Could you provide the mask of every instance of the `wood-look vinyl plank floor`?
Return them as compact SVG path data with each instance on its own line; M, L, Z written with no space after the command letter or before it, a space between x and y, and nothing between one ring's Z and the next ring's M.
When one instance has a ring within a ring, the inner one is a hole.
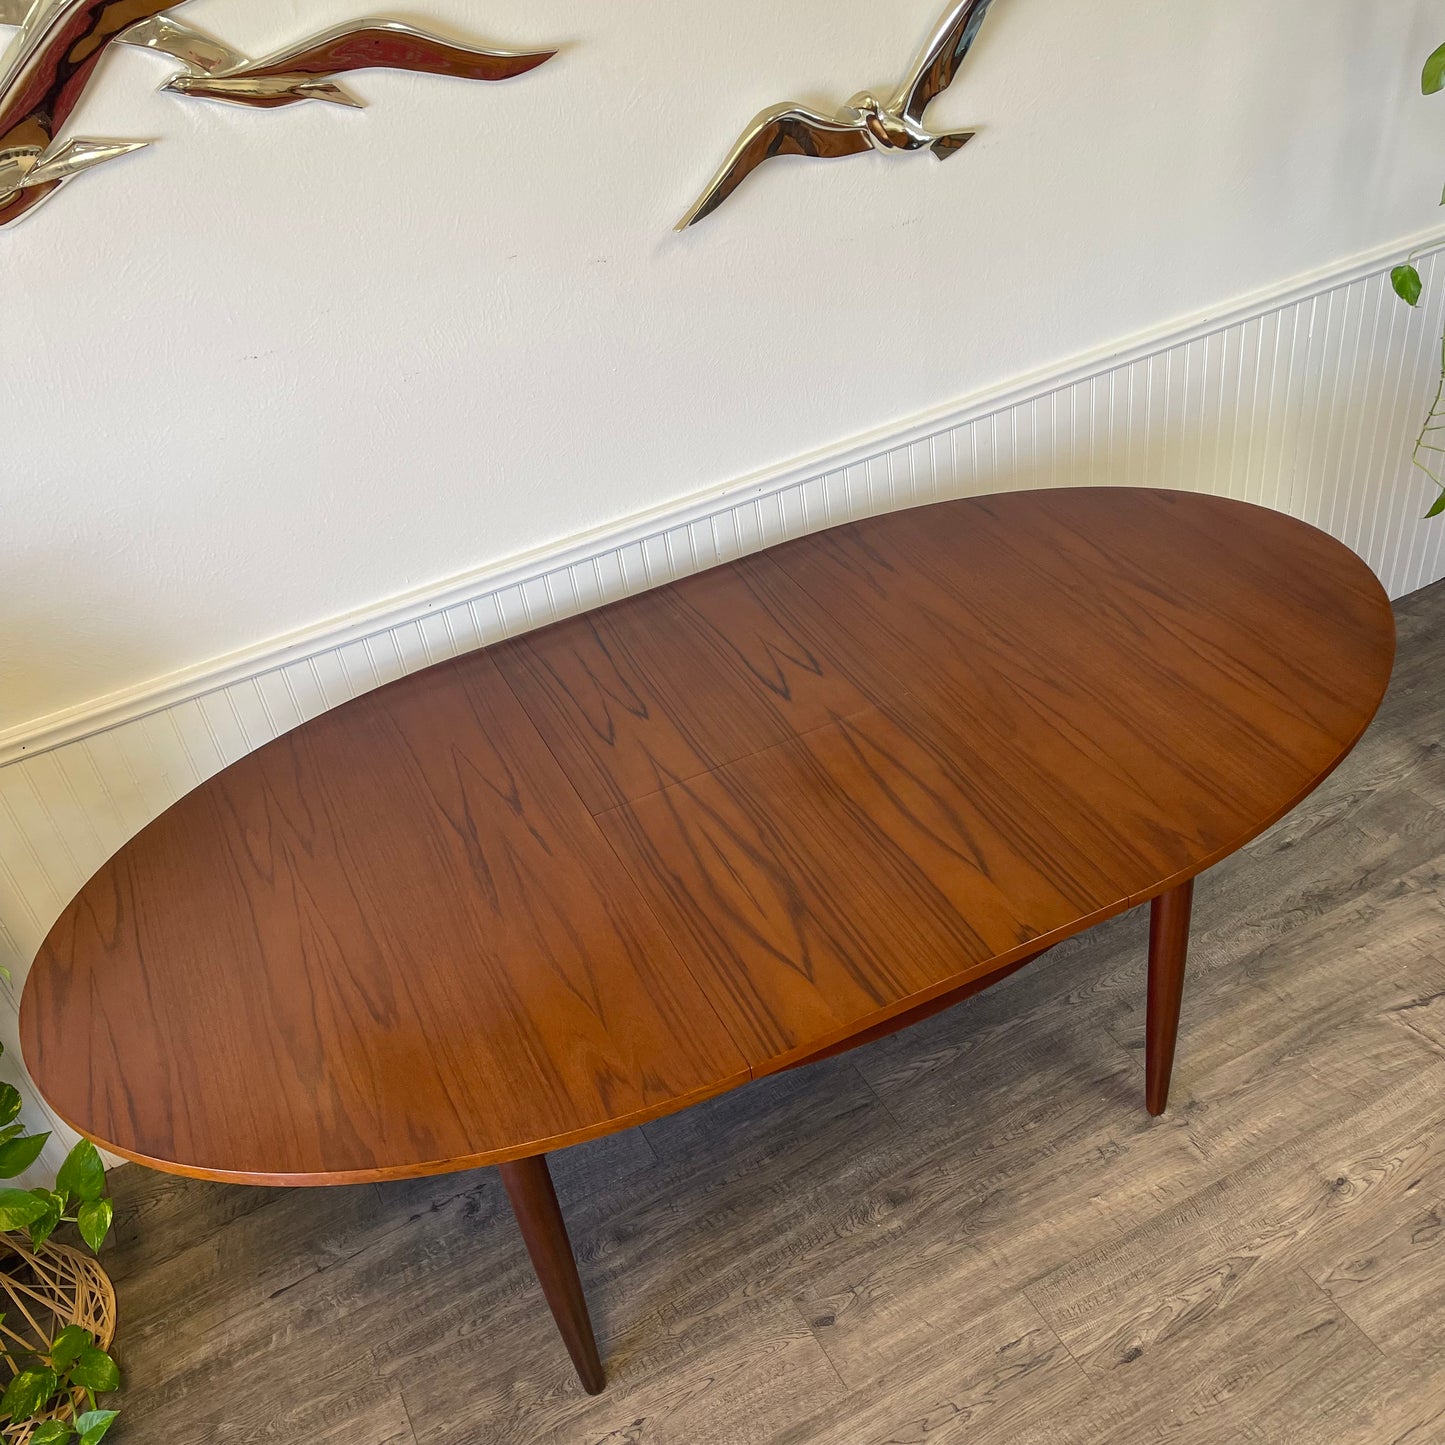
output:
M114 1175L119 1227L105 1259L117 1282L126 1388L118 1445L317 1441L325 1445L1126 1445L1445 1445L1445 584L1402 602L1400 666L1383 711L1356 753L1290 817L1200 881L1171 1111L1156 1121L1143 1112L1144 915L1117 918L958 1008L870 1047L553 1158L610 1379L604 1396L584 1396L560 1347L493 1172L354 1189L274 1191L193 1183L126 1166Z

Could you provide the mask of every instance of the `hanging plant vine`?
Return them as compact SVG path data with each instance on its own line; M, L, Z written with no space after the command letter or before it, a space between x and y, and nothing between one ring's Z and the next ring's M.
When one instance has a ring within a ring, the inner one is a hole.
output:
M1445 514L1445 445L1440 444L1445 438L1445 335L1441 336L1440 375L1434 399L1423 423L1412 454L1413 464L1427 476L1440 492L1426 514L1427 518ZM1406 262L1392 269L1391 282L1397 295L1412 307L1418 307L1423 291L1423 282L1415 262L1418 253L1411 253ZM1428 96L1445 89L1445 45L1441 45L1428 58L1422 72L1422 93ZM1445 207L1445 192L1440 203Z

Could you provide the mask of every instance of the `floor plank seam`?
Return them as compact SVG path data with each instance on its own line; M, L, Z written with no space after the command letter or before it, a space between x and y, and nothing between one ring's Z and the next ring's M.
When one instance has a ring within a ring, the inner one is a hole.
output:
M419 1441L404 1388L398 1386L397 1397L401 1407L403 1415L407 1423L407 1428L413 1445L421 1445Z
M844 1377L819 1337L817 1330L803 1309L801 1302L794 1298L791 1302L804 1327L812 1338L815 1347L826 1363L831 1373L838 1382L840 1394L840 1400L849 1398L853 1393L852 1388Z
M1020 1296L1033 1313L1049 1336L1056 1340L1073 1365L1082 1383L1091 1388L1094 1382L1088 1372L1060 1333L1050 1324L1029 1292L1028 1287L1020 1290Z
M853 1075L860 1080L864 1088L900 1132L908 1132L908 1125L900 1117L863 1071L857 1067L857 1063L850 1063L849 1068Z
M1139 1079L1143 1078L1145 1066L1142 1051L1131 1047L1121 1039L1115 1030L1117 1026L1105 1024L1102 1031L1113 1043L1117 1049L1128 1061L1131 1073ZM1178 1046L1182 1064L1187 1056L1187 1040L1185 1034L1186 1020L1181 1019ZM1178 1086L1181 1069L1175 1073L1174 1086Z
M1390 1354L1353 1315L1345 1304L1306 1267L1302 1265L1297 1267L1301 1275L1310 1282L1311 1286L1340 1314L1354 1332L1365 1342L1372 1353L1383 1362L1391 1358Z
M1403 1020L1395 1020L1407 1032L1415 1042L1436 1057L1445 1057L1445 1039L1436 1039L1418 1029L1412 1024Z

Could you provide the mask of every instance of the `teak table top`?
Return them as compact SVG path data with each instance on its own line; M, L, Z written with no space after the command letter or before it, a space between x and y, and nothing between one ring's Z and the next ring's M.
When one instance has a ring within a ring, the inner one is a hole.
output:
M946 503L848 524L429 669L336 708L242 759L183 798L104 865L54 926L30 974L20 1017L25 1058L47 1100L74 1126L113 1151L185 1175L282 1184L391 1179L518 1159L649 1120L859 1036L1185 880L1255 836L1313 788L1353 746L1380 702L1393 658L1393 616L1375 577L1348 549L1298 521L1238 502L1160 491L1073 488Z

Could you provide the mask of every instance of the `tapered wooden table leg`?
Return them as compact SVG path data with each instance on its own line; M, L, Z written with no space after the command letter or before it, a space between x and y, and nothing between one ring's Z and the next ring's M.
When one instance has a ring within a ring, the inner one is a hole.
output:
M542 1290L585 1390L590 1394L599 1394L606 1384L571 1246L544 1154L499 1165L501 1176Z
M1151 904L1146 1041L1146 1102L1150 1115L1162 1115L1167 1104L1175 1052L1189 936L1193 888L1192 879L1155 898Z

